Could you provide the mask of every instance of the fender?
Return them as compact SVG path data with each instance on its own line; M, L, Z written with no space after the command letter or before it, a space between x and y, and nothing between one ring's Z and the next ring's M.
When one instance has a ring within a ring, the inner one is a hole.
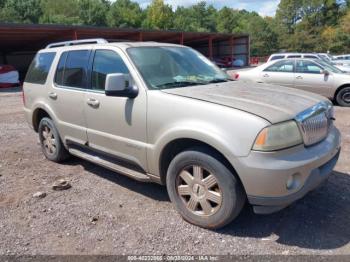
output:
M218 129L213 125L208 125L208 123L202 123L198 121L192 122L194 121L189 122L185 121L188 123L183 123L174 125L166 129L166 132L161 135L156 141L152 147L152 145L148 148L147 152L147 156L150 174L151 173L158 176L161 174L159 167L160 167L160 160L163 152L166 146L170 143L178 139L192 139L209 145L217 150L234 166L235 159L238 152L233 149L236 147L229 142L233 140L228 141L225 134L224 134ZM238 140L235 144L240 142Z

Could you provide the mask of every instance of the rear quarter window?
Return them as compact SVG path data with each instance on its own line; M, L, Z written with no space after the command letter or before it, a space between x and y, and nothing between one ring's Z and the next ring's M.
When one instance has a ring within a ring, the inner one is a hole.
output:
M56 54L55 52L48 52L46 53L38 53L33 60L29 68L25 78L25 82L29 83L38 84L45 84L47 79L48 74Z

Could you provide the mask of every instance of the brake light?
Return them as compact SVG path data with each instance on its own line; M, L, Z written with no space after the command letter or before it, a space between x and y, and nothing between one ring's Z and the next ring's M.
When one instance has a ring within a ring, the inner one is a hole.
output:
M23 104L25 107L25 99L24 88L22 85L22 98Z
M234 76L234 78L236 81L239 77L239 74L237 72Z

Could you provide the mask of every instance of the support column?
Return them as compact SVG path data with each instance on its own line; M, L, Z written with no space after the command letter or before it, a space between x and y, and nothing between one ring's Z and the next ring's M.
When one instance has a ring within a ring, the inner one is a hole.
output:
M77 32L75 29L73 32L73 40L78 40L78 37Z
M234 56L234 41L233 36L231 36L229 42L230 49L230 53L231 61L233 60Z
M183 45L184 45L184 33L181 33L180 38L180 44Z
M5 52L2 52L3 64L6 65L7 63L7 57Z
M213 59L213 37L211 36L209 36L208 44L209 48L209 58L212 59Z

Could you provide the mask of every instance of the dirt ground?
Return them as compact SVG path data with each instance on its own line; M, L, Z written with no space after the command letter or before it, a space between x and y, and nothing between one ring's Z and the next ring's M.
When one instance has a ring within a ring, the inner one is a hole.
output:
M342 152L334 173L325 184L285 210L271 215L255 215L248 205L239 217L227 227L216 231L205 230L189 224L182 220L169 201L165 187L154 184L143 184L81 160L73 158L64 164L57 164L45 160L38 143L37 134L32 131L24 120L20 93L10 93L0 92L0 254L179 254L306 254L350 254L350 108L336 107L336 123L342 134ZM59 178L67 178L73 187L64 191L54 191L51 184ZM39 191L44 192L48 195L41 199L32 196Z

